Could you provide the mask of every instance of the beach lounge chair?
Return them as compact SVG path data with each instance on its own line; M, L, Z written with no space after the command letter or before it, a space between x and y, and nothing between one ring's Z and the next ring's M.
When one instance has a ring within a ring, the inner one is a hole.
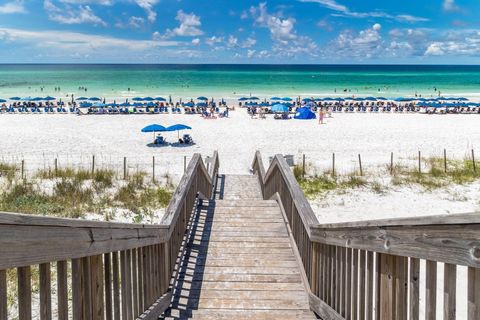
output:
M165 144L166 141L165 140L163 136L159 135L160 136L157 136L154 142L155 145L161 145Z

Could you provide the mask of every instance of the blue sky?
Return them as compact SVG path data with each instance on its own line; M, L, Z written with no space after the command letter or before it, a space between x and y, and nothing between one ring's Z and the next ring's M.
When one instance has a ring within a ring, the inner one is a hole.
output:
M478 64L480 60L480 1L476 0L304 0L275 1L187 0L1 0L0 5L0 62L7 63L23 62L28 63L218 63L361 63Z

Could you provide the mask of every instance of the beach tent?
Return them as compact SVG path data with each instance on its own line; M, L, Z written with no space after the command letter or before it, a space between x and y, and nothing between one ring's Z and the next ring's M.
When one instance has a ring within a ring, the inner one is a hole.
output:
M294 119L304 120L315 119L316 117L314 113L309 109L311 108L303 107L298 109L294 117Z
M289 112L289 107L283 104L277 104L273 106L272 105L271 111L277 113L285 113Z
M208 98L204 96L199 96L201 97L197 97L197 100L208 101Z

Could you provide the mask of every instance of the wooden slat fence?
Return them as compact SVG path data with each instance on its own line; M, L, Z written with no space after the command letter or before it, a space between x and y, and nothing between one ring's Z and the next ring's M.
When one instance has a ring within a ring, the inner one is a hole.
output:
M260 152L256 152L252 167L260 182L264 199L280 199L293 235L309 286L311 309L323 319L396 320L407 319L418 320L422 302L426 320L440 318L440 309L445 320L456 319L456 302L467 304L467 320L480 320L480 217L479 213L367 221L330 224L320 224L282 155L276 155L265 173ZM437 275L439 265L443 265L443 308L437 308ZM468 270L467 288L457 288L457 266L466 266ZM469 301L457 301L457 289L465 291ZM425 295L420 297L420 280L425 284ZM421 279L420 264L425 264L424 279Z
M218 156L216 151L208 173L199 153L194 155L171 200L164 216L159 225L147 225L88 221L6 213L0 213L0 320L6 320L8 316L7 293L7 271L16 269L18 293L18 320L32 319L32 314L38 314L40 319L104 319L108 320L155 319L170 306L172 278L188 222L196 204L197 194L201 194L206 198L210 198L213 191L213 182L218 169ZM39 273L39 310L32 310L32 269ZM58 305L52 307L52 295Z

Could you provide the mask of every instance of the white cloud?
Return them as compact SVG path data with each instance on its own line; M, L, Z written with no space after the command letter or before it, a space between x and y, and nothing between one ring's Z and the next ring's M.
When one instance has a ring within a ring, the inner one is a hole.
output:
M377 23L370 28L361 31L357 33L347 30L342 32L333 42L330 48L336 55L345 57L368 58L376 57L377 55L382 53L383 41L379 32L381 29L381 25Z
M425 22L429 21L429 19L421 17L411 16L413 15L401 14L403 15L398 15L396 16L396 20L402 22L414 23L419 22Z
M257 42L256 39L249 37L244 41L242 42L241 47L244 48L249 48L253 47L256 43Z
M24 6L24 2L22 0L19 0L15 1L7 2L2 5L0 5L0 14L11 14L22 13L26 13L26 10Z
M79 5L83 4L84 5L95 4L109 6L114 4L114 0L59 0L60 2L70 4L75 4Z
M180 22L180 25L172 30L168 29L167 30L164 37L169 38L177 36L183 36L181 37L190 36L196 36L203 35L203 31L200 29L201 25L201 18L193 13L188 14L179 9L175 19Z
M238 47L238 38L234 37L235 36L230 35L227 41L227 46L231 48Z
M135 3L140 7L146 11L148 21L152 23L156 21L157 14L154 10L153 7L157 4L159 0L135 0Z
M211 46L215 45L216 44L220 43L224 41L224 38L222 37L212 36L210 37L205 39L205 43Z
M258 7L251 7L250 12L255 18L255 22L259 25L268 28L271 34L272 39L281 43L286 44L291 40L295 39L297 36L295 32L294 27L296 21L292 18L283 19L277 16L268 13L267 10L266 3L260 3Z
M196 39L192 39L192 41L191 41L193 45L199 45L200 43L200 39L198 38L194 38Z
M132 27L133 28L141 28L145 23L145 19L141 17L139 17L133 16L129 18L128 22L128 26Z
M331 0L299 0L297 1L304 2L310 2L317 3L325 7L335 11L346 12L348 12L349 11L347 7L336 2L337 1Z
M426 56L439 56L444 54L444 52L442 48L442 44L437 42L433 42L435 43L430 44L425 53Z
M247 53L247 57L249 58L253 58L256 52L256 50L248 50Z
M443 10L446 11L458 11L461 9L455 4L455 0L444 0L443 3Z
M53 4L52 0L44 0L44 8L48 14L48 18L53 21L63 24L89 24L105 26L107 25L103 20L96 15L88 5L80 6L76 9L68 5L63 8L60 8Z

